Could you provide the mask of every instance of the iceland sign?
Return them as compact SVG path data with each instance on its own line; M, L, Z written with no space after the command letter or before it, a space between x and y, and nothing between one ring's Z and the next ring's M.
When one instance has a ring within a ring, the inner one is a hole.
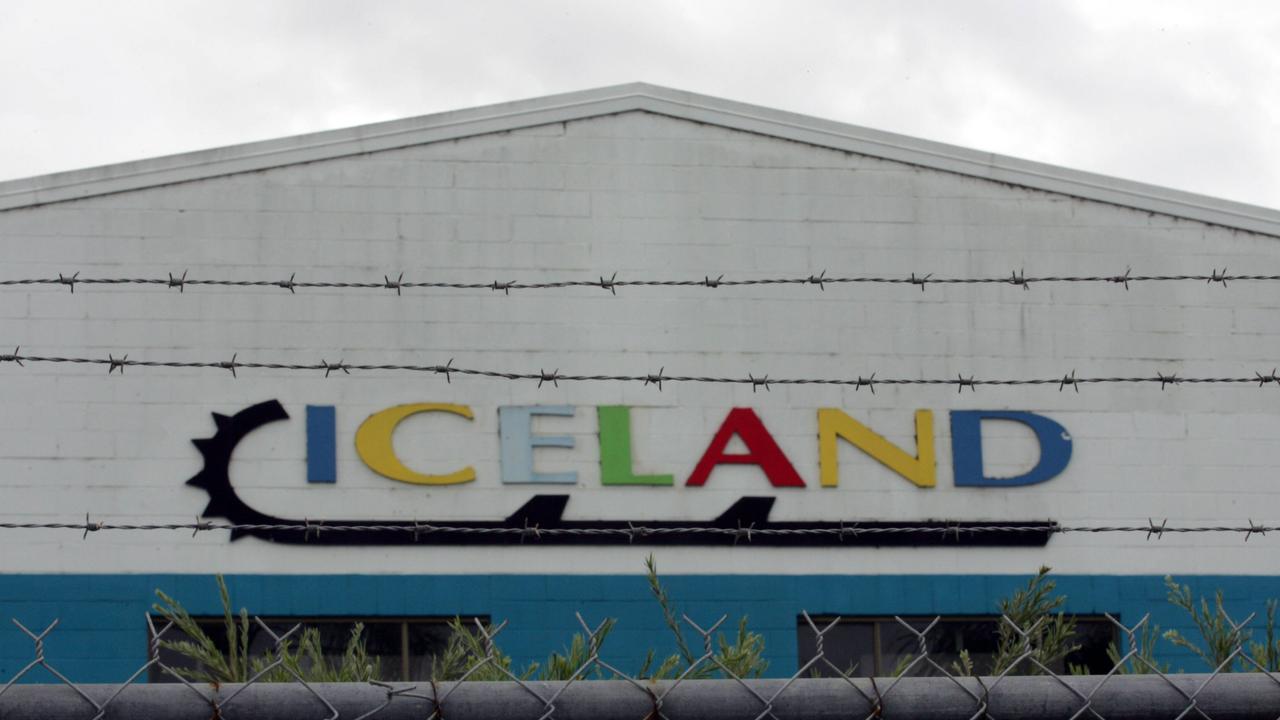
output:
M937 528L984 525L931 520L906 523L858 522L860 530L891 524L901 532L757 533L765 529L843 528L845 523L769 521L774 497L742 497L718 517L699 523L645 518L623 521L563 519L571 495L552 491L580 485L577 472L543 473L534 471L534 455L540 447L575 448L573 436L534 433L533 417L575 415L580 408L564 405L509 406L498 408L501 485L537 491L520 509L502 521L460 521L326 520L323 524L279 517L254 509L237 494L230 477L230 458L238 443L258 428L290 417L281 404L274 400L252 406L230 416L214 414L216 434L193 441L204 459L204 468L187 482L208 492L210 498L204 516L226 518L239 527L231 537L253 536L277 542L321 544L506 544L530 541L558 544L732 544L741 538L732 529L754 534L753 544L794 545L1011 545L1044 544L1048 537L1045 521L1000 522L1007 529L998 533L940 533ZM671 473L636 474L633 461L632 407L602 406L593 409L597 419L601 487L713 487L717 468L731 464L755 468L764 488L810 488L753 408L730 408L692 469L673 468ZM949 412L954 483L957 487L1008 489L1050 481L1065 469L1072 455L1072 440L1064 426L1040 414L1006 410L959 410ZM932 410L915 411L916 452L904 450L841 409L817 409L818 492L840 487L838 448L844 442L871 457L917 488L930 489L938 485ZM463 461L446 473L428 473L407 466L393 442L397 427L409 417L426 413L441 414L465 424L475 420L472 407L460 404L418 403L393 406L371 414L357 429L353 439L358 458L370 470L390 480L415 485L464 489L478 478L475 467ZM984 463L982 437L984 421L1013 422L1030 429L1038 449L1033 467L1015 476L988 476ZM309 405L306 409L307 482L329 484L337 482L335 406ZM746 451L730 452L731 445Z

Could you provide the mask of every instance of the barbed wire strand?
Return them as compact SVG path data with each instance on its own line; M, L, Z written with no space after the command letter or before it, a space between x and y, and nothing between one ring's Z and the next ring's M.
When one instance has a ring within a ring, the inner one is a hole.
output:
M0 354L0 362L25 367L29 364L65 364L106 365L109 375L129 367L207 369L229 370L235 377L238 369L254 369L323 372L325 377L340 372L348 375L353 371L396 371L441 374L451 383L452 374L515 381L537 381L539 388L548 383L557 387L559 382L610 382L651 384L661 391L665 383L729 384L750 385L753 390L770 390L772 386L813 385L865 387L874 393L876 386L922 385L955 386L960 393L967 388L972 391L979 386L1057 386L1059 392L1070 386L1078 392L1081 384L1158 384L1161 390L1178 385L1255 385L1260 388L1270 385L1280 386L1280 375L1275 367L1268 371L1254 371L1253 376L1183 376L1176 373L1126 376L1077 376L1075 369L1059 377L1023 378L981 378L959 374L953 377L913 378L879 378L876 372L852 378L806 378L758 376L667 375L663 366L656 374L578 374L540 369L536 372L506 371L455 366L452 359L442 365L330 362L324 359L310 363L240 360L235 352L229 360L215 361L144 360L110 354L106 357L24 355L18 345L12 353Z
M830 536L853 537L868 535L931 534L954 536L1006 533L1091 534L1144 534L1149 538L1159 539L1166 534L1193 534L1214 533L1241 534L1246 539L1280 530L1280 524L1258 524L1249 519L1248 525L1170 525L1167 519L1157 522L1150 519L1146 525L1076 525L1048 522L1041 525L1003 525L999 524L927 526L914 525L865 527L852 520L832 528L833 522L824 522L821 526L774 528L751 528L749 533L740 528L697 526L655 526L633 525L623 528L494 527L453 526L406 520L402 523L358 524L326 524L326 520L310 519L303 522L259 523L237 523L210 521L163 523L117 523L92 520L89 514L83 521L49 522L0 522L0 530L76 530L86 538L90 533L110 531L189 531L193 534L215 531L263 532L342 533L401 532L409 534L447 533L465 535L517 535L536 540L541 536L610 536L633 537L684 534L744 537L749 543L752 535L771 536Z
M631 287L678 287L714 289L724 287L810 285L824 291L827 285L858 284L880 284L918 286L923 291L927 285L1013 285L1029 291L1031 284L1050 283L1116 284L1128 289L1131 283L1200 282L1225 286L1230 282L1280 282L1280 274L1229 274L1225 268L1207 273L1148 275L1134 275L1129 267L1122 273L1107 275L1057 275L1029 276L1022 269L1003 276L936 276L931 273L912 273L902 276L828 276L825 270L815 275L785 277L725 279L724 274L705 274L702 279L618 278L618 273L591 279L575 279L540 281L406 281L401 271L393 281L388 273L381 281L339 280L317 281L298 280L296 272L280 280L241 280L225 278L191 278L185 269L179 276L169 272L167 277L81 277L79 271L54 277L35 277L0 280L0 288L47 285L68 287L73 294L78 285L104 285L162 286L184 292L187 287L281 288L294 293L299 289L370 289L393 290L400 296L405 289L484 290L508 294L512 291L578 288L599 288L616 295L617 289Z

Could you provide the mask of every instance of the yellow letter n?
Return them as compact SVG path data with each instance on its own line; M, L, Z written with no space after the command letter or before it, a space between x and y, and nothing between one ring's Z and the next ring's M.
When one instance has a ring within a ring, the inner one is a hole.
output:
M822 487L836 487L839 483L837 438L847 441L918 487L928 488L936 486L936 469L932 414L931 410L918 410L915 415L917 456L912 456L869 428L838 409L818 409L820 481Z

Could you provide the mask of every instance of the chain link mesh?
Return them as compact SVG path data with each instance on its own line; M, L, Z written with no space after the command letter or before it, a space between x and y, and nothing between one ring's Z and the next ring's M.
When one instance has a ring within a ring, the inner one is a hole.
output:
M855 677L828 657L829 634L843 621L839 616L820 626L806 611L800 618L814 636L815 650L790 677L765 680L741 676L716 653L717 634L727 616L703 625L684 615L683 622L696 636L699 654L674 678L660 680L626 673L606 659L603 647L610 621L591 626L579 612L586 656L564 680L534 682L514 674L502 660L494 640L508 623L487 626L477 620L475 632L483 651L456 681L419 683L312 683L282 661L280 650L301 631L301 624L279 633L257 617L253 620L268 639L273 657L244 683L220 685L192 682L161 659L162 641L173 626L147 617L149 657L119 685L79 684L61 672L46 654L46 641L59 625L56 620L38 633L15 619L13 623L31 644L31 659L0 687L0 718L65 717L80 720L126 717L240 719L274 717L324 720L414 717L435 720L501 717L517 720L574 720L591 717L603 720L711 720L731 717L752 720L884 719L922 717L1002 720L1016 717L1078 719L1153 718L1219 720L1280 718L1280 674L1269 672L1245 649L1242 630L1252 619L1228 621L1239 641L1210 673L1170 674L1141 653L1139 639L1149 617L1129 627L1108 614L1122 652L1104 675L1065 675L1046 664L1037 653L1038 624L1020 628L1008 615L1000 618L1015 645L1013 658L997 675L975 676L938 656L930 642L939 632L940 616L922 628L894 617L916 650L892 678ZM155 670L178 682L146 685L137 681ZM497 682L469 682L484 667L504 678ZM264 679L282 669L288 682L268 682ZM31 684L45 679L41 671L57 682Z

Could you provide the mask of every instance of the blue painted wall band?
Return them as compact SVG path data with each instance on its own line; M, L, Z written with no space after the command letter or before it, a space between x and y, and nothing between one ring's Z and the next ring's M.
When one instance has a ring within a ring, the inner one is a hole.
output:
M580 628L575 612L593 626L608 616L619 622L601 650L601 658L627 672L636 672L650 647L662 658L676 649L643 575L631 575L402 575L243 575L227 577L234 606L263 616L330 617L443 617L480 615L511 622L497 640L519 668L562 649ZM745 614L749 629L764 637L769 677L788 677L799 668L799 612L850 617L995 615L998 600L1025 586L1030 574L1016 575L700 575L663 577L663 582L680 611L705 627L727 613L730 625ZM45 641L47 661L75 682L120 683L147 661L145 616L159 588L181 601L194 615L221 616L216 584L210 575L144 574L140 575L0 575L0 680L11 678L34 657L32 642L7 620L12 617L38 632L57 618L61 621ZM1113 614L1130 627L1149 612L1151 624L1199 637L1187 614L1166 602L1163 578L1157 575L1054 575L1068 614ZM1280 596L1280 576L1178 576L1198 598L1223 590L1227 611L1239 619L1254 611L1263 618L1265 599ZM1173 671L1204 672L1203 663L1188 651L1163 642L1159 660L1171 662ZM23 682L56 682L47 672L36 669ZM1255 638L1262 620L1254 618Z

